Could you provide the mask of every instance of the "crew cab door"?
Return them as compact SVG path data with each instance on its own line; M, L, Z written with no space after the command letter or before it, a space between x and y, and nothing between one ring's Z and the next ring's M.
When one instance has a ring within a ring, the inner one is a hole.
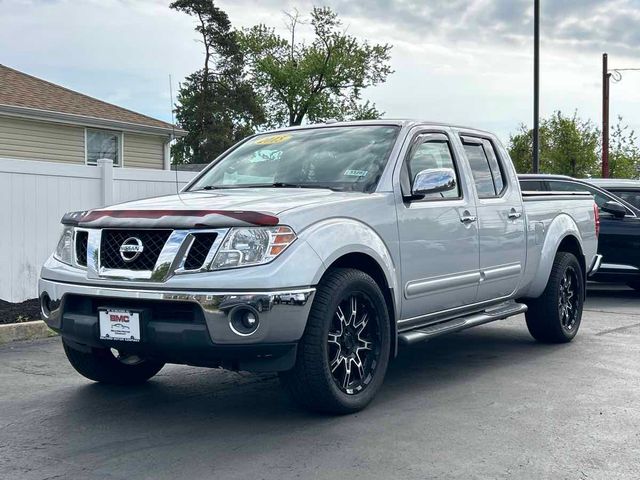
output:
M400 246L401 272L403 291L402 320L415 319L430 313L475 303L479 276L479 251L475 201L468 181L455 154L448 134L444 132L432 132L418 131L412 135L401 165L398 181L401 189L396 203ZM411 188L416 175L421 171L432 168L450 168L455 171L457 184L454 189L421 197L411 198Z
M477 203L480 255L480 270L481 276L478 290L477 301L482 302L509 296L515 292L523 272L526 259L526 247L525 220L521 196L515 175L510 176L508 167L492 139L479 136L462 134L461 138L464 150L473 176L477 198Z

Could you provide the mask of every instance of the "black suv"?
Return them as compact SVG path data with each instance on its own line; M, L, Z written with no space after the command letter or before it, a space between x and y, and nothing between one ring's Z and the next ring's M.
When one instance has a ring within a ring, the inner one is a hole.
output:
M605 179L592 179L586 180L591 184L607 191L615 195L640 210L640 180L620 179L615 179L607 178Z
M599 208L601 225L598 247L598 251L603 257L600 269L591 279L596 281L625 283L640 292L640 210L611 193L586 181L558 175L527 174L519 176L521 191L568 192L582 192L587 191L593 194L595 201Z

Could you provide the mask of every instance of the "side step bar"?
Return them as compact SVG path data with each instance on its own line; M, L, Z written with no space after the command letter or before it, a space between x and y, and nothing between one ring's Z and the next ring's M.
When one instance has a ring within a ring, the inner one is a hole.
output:
M406 332L398 335L398 341L404 345L408 345L431 339L439 336L460 331L465 329L495 321L505 319L512 316L526 312L528 308L525 304L510 302L478 313L445 321Z

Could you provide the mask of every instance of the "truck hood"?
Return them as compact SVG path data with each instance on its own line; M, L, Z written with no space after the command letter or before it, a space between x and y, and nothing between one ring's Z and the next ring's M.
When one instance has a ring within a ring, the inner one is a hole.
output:
M303 207L319 203L323 205L365 195L357 192L337 192L325 189L273 188L244 188L183 193L128 202L109 207L83 212L74 212L64 215L62 222L68 225L102 228L106 227L141 228L187 228L220 227L252 225L277 225L279 221L278 215L287 210Z

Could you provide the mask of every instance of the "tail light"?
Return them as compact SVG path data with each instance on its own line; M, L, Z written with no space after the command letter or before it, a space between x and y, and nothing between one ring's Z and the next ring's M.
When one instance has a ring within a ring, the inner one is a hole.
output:
M595 224L595 229L596 237L598 237L600 232L600 219L599 208L595 202L593 205Z

